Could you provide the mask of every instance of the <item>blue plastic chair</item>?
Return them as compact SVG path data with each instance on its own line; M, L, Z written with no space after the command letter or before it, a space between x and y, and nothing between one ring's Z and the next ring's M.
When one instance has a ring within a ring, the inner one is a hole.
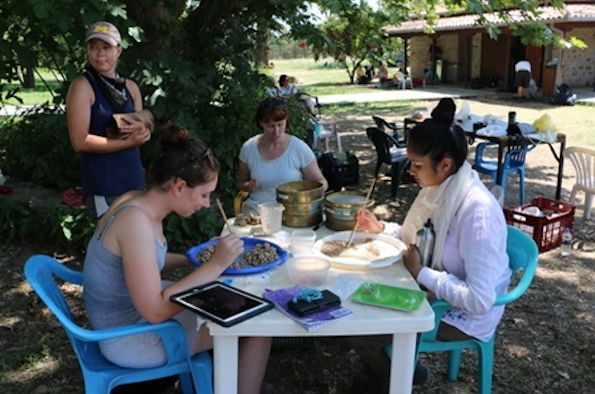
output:
M66 267L51 257L44 255L34 255L28 259L25 265L25 276L30 285L57 318L65 329L76 354L83 374L86 393L106 394L119 385L144 381L175 375L179 375L184 394L196 392L203 394L213 393L211 356L206 352L201 352L192 357L188 356L184 330L178 322L171 320L157 324L144 323L103 330L92 330L81 327L75 323L68 304L56 282L54 276L71 283L81 285L83 277L81 272L75 271ZM155 368L135 369L119 367L108 361L101 353L98 345L99 341L148 332L154 332L160 336L165 347L168 363Z
M442 316L451 308L450 304L443 300L435 300L431 303L435 316L435 326L433 330L421 334L418 339L418 353L429 352L449 351L447 374L449 382L457 380L462 350L469 348L477 350L479 354L479 394L486 394L491 392L494 347L495 335L487 342L476 340L448 341L439 341L436 337ZM507 252L509 259L509 265L512 271L512 278L518 271L523 270L522 275L516 286L496 299L494 305L502 305L510 303L516 300L527 290L533 279L538 264L538 251L537 246L533 239L519 229L508 225Z
M525 163L526 154L533 149L536 145L523 145L517 145L509 147L504 157L502 182L501 186L505 196L506 191L507 177L510 172L515 172L519 175L519 180L520 205L524 205L524 185ZM477 145L473 167L477 171L489 175L496 181L498 164L496 160L493 161L484 159L484 151L487 146L497 146L497 144L489 142L485 142Z

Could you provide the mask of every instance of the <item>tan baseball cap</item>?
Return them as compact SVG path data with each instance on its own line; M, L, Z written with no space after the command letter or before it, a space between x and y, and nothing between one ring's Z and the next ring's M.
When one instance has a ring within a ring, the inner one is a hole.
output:
M114 46L121 45L121 37L120 33L116 27L112 24L104 21L100 21L93 24L88 28L86 34L85 38L85 42L96 38L106 42Z

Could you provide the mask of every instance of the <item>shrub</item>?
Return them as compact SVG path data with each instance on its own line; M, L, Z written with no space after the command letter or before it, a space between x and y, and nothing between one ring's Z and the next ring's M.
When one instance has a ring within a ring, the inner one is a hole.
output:
M80 181L78 162L77 156L70 146L68 135L65 115L54 108L43 106L30 113L4 121L0 128L0 167L6 175L28 181L43 186L56 188L61 190L78 185Z

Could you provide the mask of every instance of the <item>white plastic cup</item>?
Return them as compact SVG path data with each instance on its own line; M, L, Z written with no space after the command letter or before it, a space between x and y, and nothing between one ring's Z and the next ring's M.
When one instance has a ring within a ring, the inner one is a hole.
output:
M312 230L308 229L299 229L293 231L291 237L291 245L290 249L294 256L306 254L311 254L313 249L316 238L316 232Z
M285 208L283 205L277 202L264 202L259 204L258 203L258 207L261 219L263 230L266 234L273 234L281 230L282 226L282 213Z

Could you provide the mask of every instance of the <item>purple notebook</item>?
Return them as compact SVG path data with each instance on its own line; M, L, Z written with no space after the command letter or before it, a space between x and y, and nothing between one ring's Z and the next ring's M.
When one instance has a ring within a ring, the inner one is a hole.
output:
M339 306L309 315L301 317L289 310L287 304L293 297L301 292L305 288L301 287L291 287L276 290L266 289L263 294L263 297L273 302L278 309L286 315L295 321L308 331L313 331L324 325L331 323L334 321L350 316L353 312L345 307Z

